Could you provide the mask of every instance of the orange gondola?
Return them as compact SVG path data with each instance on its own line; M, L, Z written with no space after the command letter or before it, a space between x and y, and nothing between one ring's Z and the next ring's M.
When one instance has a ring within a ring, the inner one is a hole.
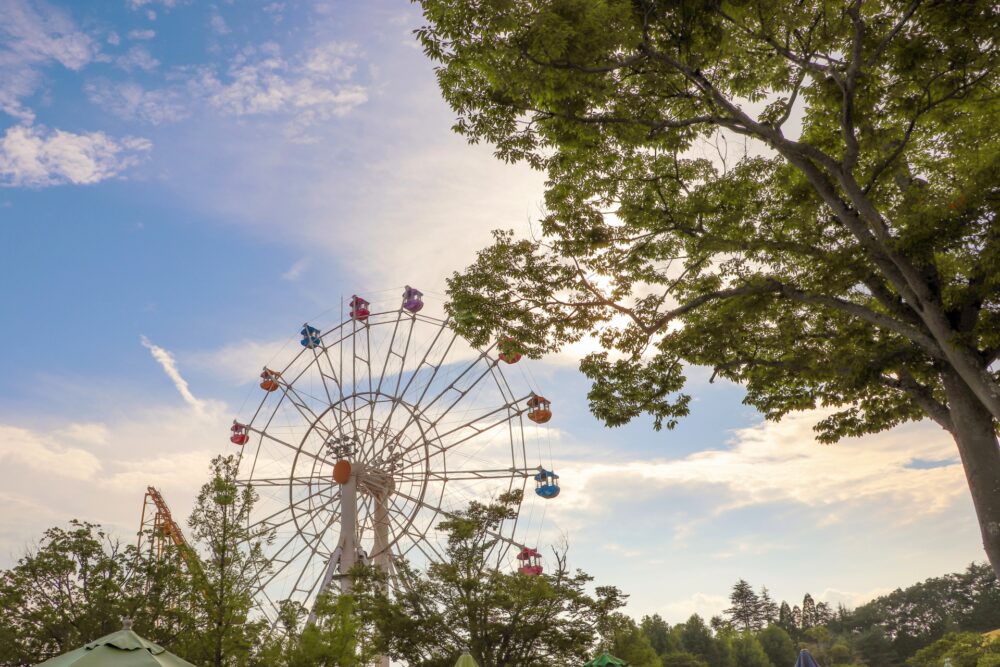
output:
M528 419L536 423L541 424L548 422L552 418L551 403L544 396L534 395L527 401L528 410L527 415Z
M260 376L262 380L260 383L261 388L268 392L276 391L280 386L277 380L281 377L281 373L276 371L271 370L265 367Z

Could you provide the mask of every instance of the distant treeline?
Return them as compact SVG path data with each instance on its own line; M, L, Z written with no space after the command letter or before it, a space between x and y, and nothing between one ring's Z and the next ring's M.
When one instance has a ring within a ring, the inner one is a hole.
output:
M942 665L948 657L953 667L980 667L984 665L1000 665L1000 645L994 646L980 635L1000 627L1000 587L989 564L972 563L964 572L933 578L883 596L852 610L840 605L834 608L805 594L801 604L775 603L765 586L758 591L742 579L731 588L730 609L706 622L696 615L672 628L658 615L644 617L638 625L664 667L792 667L800 648L808 648L823 667L854 666L881 667L930 667ZM657 663L650 661L643 667L652 667Z

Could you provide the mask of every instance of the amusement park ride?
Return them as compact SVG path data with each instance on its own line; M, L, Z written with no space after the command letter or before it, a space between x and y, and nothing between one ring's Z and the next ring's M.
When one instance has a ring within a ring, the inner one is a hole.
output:
M538 441L547 438L544 425L553 417L551 401L530 390L515 390L501 368L520 362L522 355L513 339L504 339L483 350L474 349L451 328L452 320L425 315L423 293L409 286L391 309L379 310L359 295L350 299L347 319L325 331L306 322L300 330L299 349L281 366L271 363L260 372L261 399L245 420L232 422L230 442L240 448L239 485L252 487L258 496L250 528L268 530L276 537L266 549L272 567L258 574L257 601L262 613L274 622L284 600L294 600L311 610L320 592L335 584L343 591L351 590L351 569L359 562L381 567L391 585L399 585L394 566L403 557L426 563L443 560L436 523L474 501L517 490L524 491L532 480L537 498L550 501L559 495L559 475L539 465ZM496 563L515 563L520 574L542 575L541 553L517 540L520 512L494 530ZM537 452L529 461L529 439Z
M274 620L283 600L294 599L311 609L319 592L336 583L343 592L351 589L350 571L357 563L370 563L382 569L396 586L395 563L405 557L432 563L442 558L435 528L440 519L466 506L469 501L524 488L533 480L537 497L548 501L559 495L559 476L529 459L527 434L537 441L552 416L551 401L531 391L515 391L501 369L522 359L514 340L504 339L484 350L473 349L452 329L451 320L426 315L421 291L408 286L395 306L381 311L358 294L349 299L347 319L325 331L307 323L300 330L300 349L282 366L268 365L260 374L261 399L247 420L233 422L230 441L240 448L240 484L252 487L259 496L251 527L270 529L276 536L268 554L273 568L259 576L258 600L263 613ZM516 539L517 516L495 529L497 563L515 554L519 571L530 576L542 573L539 553Z

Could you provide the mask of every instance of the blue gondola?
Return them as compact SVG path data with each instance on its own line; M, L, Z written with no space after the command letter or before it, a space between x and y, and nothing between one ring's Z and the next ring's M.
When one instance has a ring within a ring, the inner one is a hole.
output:
M321 345L321 331L307 324L300 330L300 333L303 337L300 343L303 347L313 348Z
M533 477L536 482L536 487L535 491L537 495L545 499L552 499L558 496L560 492L559 481L559 476L552 471L547 470L543 468L539 468L539 472Z

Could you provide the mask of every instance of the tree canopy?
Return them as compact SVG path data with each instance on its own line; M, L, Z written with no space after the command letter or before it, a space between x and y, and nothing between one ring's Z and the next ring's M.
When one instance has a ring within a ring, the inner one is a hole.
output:
M509 547L498 540L496 530L502 521L513 519L513 507L521 501L520 492L503 495L490 505L472 501L468 508L452 515L439 525L448 537L441 562L430 563L424 573L401 563L396 568L401 585L393 592L387 590L383 576L375 569L362 569L354 587L359 616L374 629L378 651L416 667L451 667L462 652L468 651L482 667L500 667L511 665L582 664L594 648L595 638L602 632L611 641L618 639L638 655L648 655L648 639L632 633L635 623L614 614L626 600L617 588L604 586L591 587L592 577L580 571L570 572L566 566L564 553L556 552L544 575L526 576L497 567L498 550Z
M428 24L417 32L427 54L437 62L441 91L458 115L455 129L473 142L489 142L502 160L525 161L547 173L546 211L536 237L523 239L502 230L468 269L450 280L451 307L462 331L479 344L510 336L523 352L536 357L589 335L604 349L581 360L581 370L594 382L589 396L593 413L613 427L646 412L668 429L689 411L689 397L683 393L685 364L697 364L746 387L746 401L774 420L799 409L824 408L815 429L823 442L877 432L907 421L930 418L953 435L962 457L990 561L1000 568L1000 451L995 437L1000 400L997 360L1000 353L1000 152L998 78L1000 7L988 0L806 0L794 3L771 0L420 0Z

